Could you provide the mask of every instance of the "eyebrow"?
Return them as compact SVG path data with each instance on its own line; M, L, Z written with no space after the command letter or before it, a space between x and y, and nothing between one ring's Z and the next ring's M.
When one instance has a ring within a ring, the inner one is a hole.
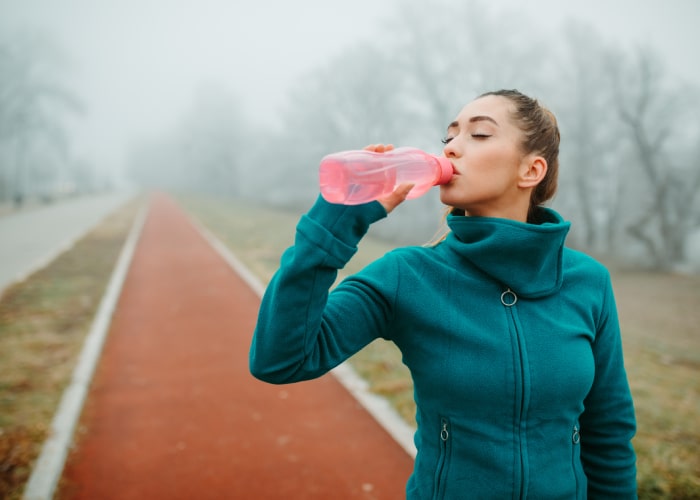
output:
M497 122L489 116L483 115L478 115L469 118L468 122L473 123L483 121L487 121L492 123L497 126L499 126ZM458 121L454 121L448 125L447 129L455 128L459 128L459 124Z
M494 119L489 116L483 115L479 115L481 116L474 116L469 119L469 122L472 123L482 121L487 121L491 122L497 126L498 126L498 124L495 119Z

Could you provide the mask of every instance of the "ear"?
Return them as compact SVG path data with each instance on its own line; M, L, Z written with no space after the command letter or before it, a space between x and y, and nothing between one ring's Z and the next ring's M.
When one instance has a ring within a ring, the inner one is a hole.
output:
M528 156L523 162L521 166L518 182L518 187L523 188L533 188L539 184L547 173L547 161L542 156Z

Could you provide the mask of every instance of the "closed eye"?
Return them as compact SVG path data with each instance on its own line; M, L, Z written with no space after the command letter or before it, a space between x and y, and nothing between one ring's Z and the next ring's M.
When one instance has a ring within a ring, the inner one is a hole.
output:
M442 144L446 145L451 142L454 137L446 137L442 139L441 140Z
M471 134L471 138L472 137L476 139L483 139L491 137L491 135L485 134Z

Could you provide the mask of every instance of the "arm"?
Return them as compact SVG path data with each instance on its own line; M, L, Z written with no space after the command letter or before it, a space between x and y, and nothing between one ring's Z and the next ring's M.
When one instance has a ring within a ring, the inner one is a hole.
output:
M592 499L599 498L636 498L636 458L631 442L636 430L636 426L633 403L624 366L621 338L615 302L609 277L606 272L604 300L601 316L598 322L596 336L593 346L593 351L595 362L595 376L593 385L584 403L585 410L580 419L581 429L581 457L588 480L588 497Z
M249 355L250 369L254 376L271 383L287 383L318 377L346 359L382 333L385 302L370 282L353 280L353 286L340 287L329 296L328 291L335 281L338 272L356 252L358 243L373 222L386 216L386 209L378 202L355 206L332 205L319 197L312 209L299 221L294 245L283 254L279 270L273 277L263 297Z
M337 271L343 267L357 250L357 245L372 223L384 217L405 200L413 184L402 184L388 197L361 206L346 206L327 203L320 197L307 215L302 218L297 226L295 245L283 254L280 267L268 286L263 297L249 355L249 364L252 375L271 383L287 383L318 377L342 362L382 333L386 325L387 301L382 298L381 284L391 283L390 279L373 279L370 271L365 277L347 281L329 296L328 291L337 278ZM393 145L373 144L364 149L384 153L393 149ZM378 276L385 278L380 270Z

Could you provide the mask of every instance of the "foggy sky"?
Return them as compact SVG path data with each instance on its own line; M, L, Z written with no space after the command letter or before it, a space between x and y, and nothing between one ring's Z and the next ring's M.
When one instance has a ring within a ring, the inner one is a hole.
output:
M381 22L402 4L401 0L293 0L244 1L240 0L125 0L111 1L79 0L0 0L0 28L4 38L20 30L46 32L64 48L72 62L67 74L71 85L86 103L87 113L74 121L74 153L98 163L104 168L120 168L126 143L144 134L153 134L173 124L190 105L196 86L215 81L231 89L232 94L242 97L250 116L272 122L290 84L298 77L354 43L381 33ZM502 0L488 3L497 10L521 9L535 31L553 32L562 20L571 16L593 23L608 41L626 46L646 45L658 51L675 75L700 83L697 53L700 41L696 26L700 16L700 3L696 0L672 0L662 3L645 0L529 0L525 11L518 0Z

